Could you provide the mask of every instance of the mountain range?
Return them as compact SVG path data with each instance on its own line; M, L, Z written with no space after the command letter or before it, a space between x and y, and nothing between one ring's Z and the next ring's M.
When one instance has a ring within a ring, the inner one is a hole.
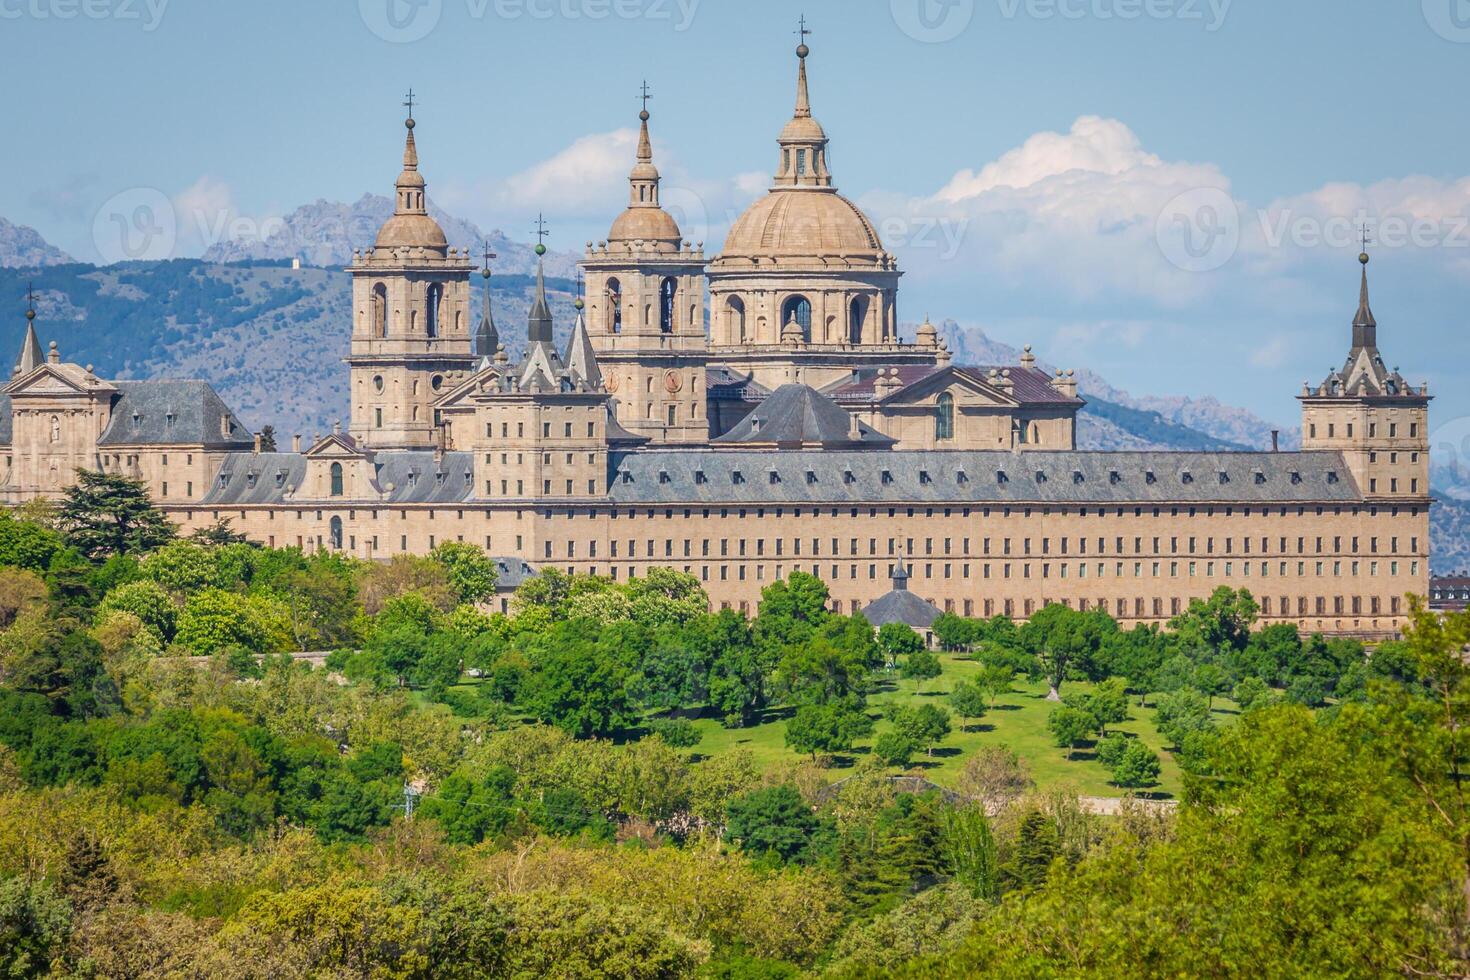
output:
M348 413L347 372L340 361L347 355L351 284L340 268L393 210L388 198L367 194L350 205L321 201L295 209L265 241L231 241L214 245L203 258L95 266L75 262L32 229L0 220L0 292L20 311L28 280L35 280L41 341L57 340L65 357L93 365L101 376L122 379L161 377L200 378L211 382L250 427L272 424L279 435L322 433ZM1078 420L1080 448L1231 451L1270 448L1275 427L1246 410L1210 398L1134 395L1083 369L1076 374L1087 403ZM535 262L533 249L431 208L450 241L496 252L490 302L503 343L512 358L523 353ZM1434 568L1443 573L1470 567L1470 477L1453 461L1435 467ZM949 320L939 328L957 364L1015 364L1023 352L989 337L982 329ZM576 255L548 251L545 260L558 344L566 342L574 317ZM0 321L0 352L19 349L25 320L18 315ZM471 316L478 321L485 291L475 276ZM1281 449L1298 447L1301 435L1294 429L1279 433ZM911 339L917 325L906 324L900 333Z

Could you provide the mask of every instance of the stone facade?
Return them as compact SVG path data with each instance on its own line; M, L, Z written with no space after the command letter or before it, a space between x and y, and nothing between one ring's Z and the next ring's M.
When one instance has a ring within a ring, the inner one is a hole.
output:
M898 268L866 217L832 187L825 133L811 116L804 44L799 53L797 111L779 139L780 159L772 190L737 221L721 254L709 263L661 206L645 109L627 207L583 261L588 283L567 348L558 352L540 270L524 361L511 364L488 312L472 333L467 324L470 263L427 215L410 119L396 212L353 266L351 423L287 453L262 446L202 382L109 382L27 337L0 409L7 468L0 490L9 504L60 493L84 467L141 477L173 519L188 530L224 521L268 546L337 550L367 560L424 552L447 540L477 543L521 576L537 565L625 580L667 566L695 575L715 605L753 612L762 588L797 569L821 576L842 613L867 608L903 578L908 599L962 615L1025 618L1049 602L1107 610L1125 624L1160 624L1220 586L1248 587L1261 603L1263 621L1325 632L1385 637L1403 626L1407 596L1429 591L1428 392L1384 367L1368 298L1366 256L1346 366L1300 394L1305 448L1297 453L1086 452L1075 449L1076 414L1083 405L1072 372L1044 373L1028 348L1018 365L957 366L928 322L909 345L897 339Z

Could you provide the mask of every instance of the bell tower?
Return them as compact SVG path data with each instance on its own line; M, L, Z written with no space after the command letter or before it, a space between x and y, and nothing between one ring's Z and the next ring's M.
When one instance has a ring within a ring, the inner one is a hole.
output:
M711 433L706 415L705 367L708 360L704 318L704 256L702 247L683 240L677 221L660 206L660 174L653 162L647 102L651 97L644 83L636 164L630 173L630 205L614 222L607 241L589 245L581 265L585 273L588 333L602 371L606 389L615 399L617 420L630 431L659 443L694 444L707 442Z
M352 279L353 321L350 354L351 435L363 446L374 449L430 449L436 445L434 404L472 372L475 362L469 319L471 262L468 253L449 246L441 226L428 214L424 178L419 172L410 91L402 172L397 179L394 213L382 227L373 247L356 253L348 271Z
M1332 371L1316 388L1306 383L1299 398L1303 411L1303 450L1333 450L1341 452L1364 497L1371 502L1429 503L1428 384L1415 387L1407 383L1397 369L1389 371L1377 347L1377 323L1370 306L1366 269L1370 258L1365 250L1358 258L1362 266L1359 307L1353 321L1351 346L1344 368Z

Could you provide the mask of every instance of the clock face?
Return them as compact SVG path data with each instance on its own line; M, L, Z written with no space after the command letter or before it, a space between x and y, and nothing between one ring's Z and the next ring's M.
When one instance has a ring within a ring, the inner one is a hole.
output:
M671 370L665 373L664 384L666 390L670 393L676 393L682 389L682 381L677 372Z
M620 386L620 377L615 373L609 373L605 378L605 386L607 391L612 392L616 392Z

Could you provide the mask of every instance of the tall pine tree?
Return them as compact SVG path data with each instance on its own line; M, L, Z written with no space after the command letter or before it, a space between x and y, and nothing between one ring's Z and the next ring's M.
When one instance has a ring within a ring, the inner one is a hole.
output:
M176 529L152 503L143 482L118 475L80 469L76 484L68 488L58 516L58 522L70 543L92 560L103 560L118 555L151 551L175 538Z

